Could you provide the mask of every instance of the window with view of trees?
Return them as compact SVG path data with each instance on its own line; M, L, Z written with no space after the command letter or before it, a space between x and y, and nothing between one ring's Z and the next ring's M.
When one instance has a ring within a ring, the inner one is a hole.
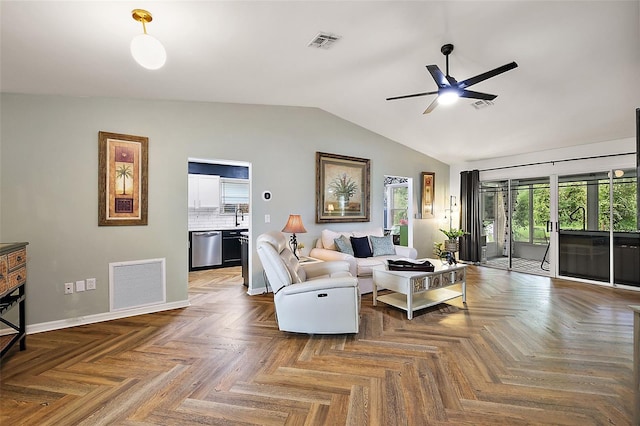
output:
M405 186L399 186L397 187L390 187L390 194L389 207L391 222L390 227L406 224L406 220L408 219L408 188Z
M636 192L637 181L635 177L629 176L614 179L613 190L613 231L631 231L636 230L637 222L637 190ZM603 228L608 228L609 224L609 203L610 195L608 181L606 180L607 184L599 187L599 222Z
M592 230L607 231L610 227L610 183L607 175L602 173L584 176L580 179L573 177L569 181L559 183L558 205L560 229L569 230ZM627 231L636 230L637 212L636 193L637 180L631 171L622 177L613 179L613 231Z
M530 183L518 185L515 191L516 203L513 215L512 224L513 228L512 232L514 241L536 244L548 244L548 236L546 230L546 224L550 216L549 208L550 200L549 183Z

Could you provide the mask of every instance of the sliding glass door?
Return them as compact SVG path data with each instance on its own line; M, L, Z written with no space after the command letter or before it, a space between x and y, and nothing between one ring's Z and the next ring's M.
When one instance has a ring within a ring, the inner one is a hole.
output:
M550 261L549 255L550 241L549 230L547 226L550 220L550 192L549 177L543 178L511 180L512 219L511 244L513 248L511 254L511 270L546 275L548 274Z
M488 266L522 272L592 281L599 283L640 287L640 232L637 228L637 173L635 169L626 169L569 175L481 182L481 217L483 233L481 243L482 263Z
M627 169L613 172L612 199L613 255L613 275L615 284L626 285L640 287L640 233L637 229L637 220L638 216L637 205L637 169Z
M491 182L482 182L480 190L482 231L481 240L481 263L494 267L505 269L510 269L508 251L508 246L509 242L508 235L508 228L507 213L509 210L509 189L508 181L493 181Z
M547 275L551 259L549 254L550 242L550 234L547 225L550 220L550 191L549 178L543 178L494 181L481 183L481 208L484 246L482 250L484 263L488 266L516 271Z
M606 172L566 176L559 176L558 181L558 234L559 248L558 275L566 277L573 277L602 282L610 282L610 212L608 200L610 188L609 179Z
M640 287L640 234L637 229L637 175L635 169L625 169L606 172L559 177L559 276L581 278L597 282Z

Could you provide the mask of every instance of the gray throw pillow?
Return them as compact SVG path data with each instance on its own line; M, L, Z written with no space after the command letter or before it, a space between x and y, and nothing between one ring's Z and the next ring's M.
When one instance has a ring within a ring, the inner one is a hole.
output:
M382 237L370 236L369 237L373 251L373 256L392 255L396 255L395 249L391 235Z
M334 239L334 242L338 250L339 251L346 254L353 255L354 255L354 252L352 247L351 242L348 238L343 235L339 238Z

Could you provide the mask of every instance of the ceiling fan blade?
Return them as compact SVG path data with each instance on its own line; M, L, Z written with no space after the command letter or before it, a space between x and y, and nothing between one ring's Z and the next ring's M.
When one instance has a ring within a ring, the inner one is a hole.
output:
M427 108L423 113L423 114L427 114L431 112L437 107L438 103L438 97L436 97Z
M436 82L439 88L443 88L450 87L451 85L446 76L442 72L437 65L427 65L426 67Z
M464 89L471 86L490 78L515 68L518 66L516 62L513 62L470 78L462 81L458 83L458 89Z
M487 100L489 101L494 100L497 96L498 95L489 94L478 92L467 90L462 90L458 92L460 97L475 99Z
M402 99L414 97L424 96L429 95L436 94L439 92L437 91L433 91L431 92L427 92L398 96L394 97L386 98L387 101L392 100Z

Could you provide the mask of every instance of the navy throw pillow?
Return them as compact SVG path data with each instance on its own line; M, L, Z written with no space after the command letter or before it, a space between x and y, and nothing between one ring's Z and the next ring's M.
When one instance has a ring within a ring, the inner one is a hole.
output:
M361 258L373 257L368 237L364 237L350 237L350 238L354 253L354 257Z

